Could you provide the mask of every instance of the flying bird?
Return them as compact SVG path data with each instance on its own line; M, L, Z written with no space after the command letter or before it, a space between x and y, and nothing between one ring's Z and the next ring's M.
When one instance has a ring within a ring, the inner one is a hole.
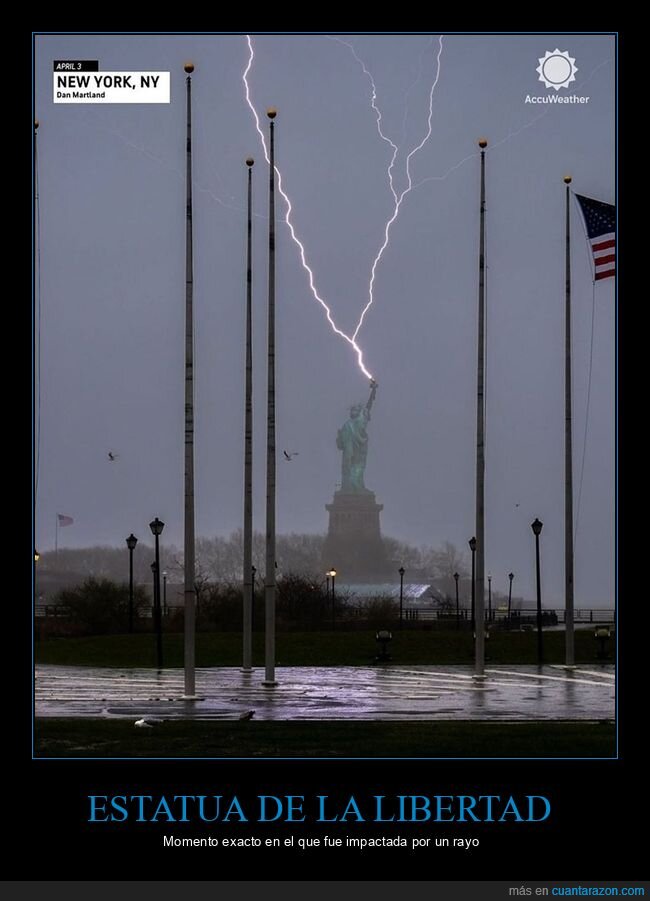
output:
M254 716L255 712L254 710L250 710L241 714L240 713L239 720L242 721L247 720L251 720Z
M299 452L289 452L286 450L283 451L284 456L287 461L291 461L294 456L298 455Z
M109 450L107 455L110 462L114 462L119 458L118 454Z

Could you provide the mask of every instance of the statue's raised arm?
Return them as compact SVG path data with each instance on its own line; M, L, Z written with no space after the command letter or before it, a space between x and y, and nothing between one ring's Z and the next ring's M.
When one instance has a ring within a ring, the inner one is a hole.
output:
M375 380L371 378L370 383L371 389L369 398L365 408L366 418L369 419L372 406L374 402L377 390L378 384Z

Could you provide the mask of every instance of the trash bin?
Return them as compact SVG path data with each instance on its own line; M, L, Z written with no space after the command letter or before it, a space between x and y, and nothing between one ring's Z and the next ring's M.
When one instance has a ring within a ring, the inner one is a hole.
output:
M599 642L599 646L597 654L597 659L603 660L608 659L609 655L606 649L607 644L611 638L611 633L609 627L605 626L596 628L594 635L595 639Z
M376 641L380 647L379 652L375 659L380 662L385 662L390 660L391 658L387 651L388 642L393 638L392 633L388 630L380 630L376 632Z

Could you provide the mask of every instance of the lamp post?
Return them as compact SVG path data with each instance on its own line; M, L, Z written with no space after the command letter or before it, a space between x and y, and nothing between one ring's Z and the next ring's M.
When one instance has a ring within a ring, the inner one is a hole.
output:
M163 571L162 575L163 577L163 615L167 615L167 571Z
M488 574L488 622L491 622L492 618L492 605L491 584L492 578L491 574Z
M332 630L336 629L335 628L335 605L336 601L335 592L335 579L337 574L336 570L332 567L328 574L331 580L331 599L332 621Z
M476 595L475 572L475 556L477 544L476 538L472 537L469 542L469 546L471 551L472 557L471 586L471 625L472 633L474 636L475 624L475 605Z
M458 630L460 626L459 623L459 574L460 573L456 572L452 575L455 581L455 588L456 610L456 629Z
M155 560L151 563L152 581L153 607L152 608L152 619L154 630L156 634L156 642L159 634L158 629L158 615L157 592L157 573L156 564ZM156 643L157 661L158 670L162 668L159 643Z
M39 552L36 549L34 552L34 562L37 563L39 562L40 556Z
M160 563L159 538L164 528L164 524L157 516L149 525L155 539L154 602L154 614L157 639L156 643L157 651L157 661L158 669L162 669L163 665L162 634L161 600L160 581Z
M398 571L400 576L400 606L399 623L400 629L402 629L403 619L403 582L404 578L405 570L402 565Z
M508 608L507 618L508 620L508 628L510 628L511 616L512 589L512 584L514 577L514 573L510 572L508 575L509 583Z
M330 576L328 570L325 574L326 578L326 609L329 605L330 601Z
M129 633L133 632L134 597L133 582L133 553L137 543L137 537L132 533L127 537L126 542L129 553L129 613L128 617L129 627Z
M251 567L251 583L252 587L251 592L251 618L250 622L251 640L251 656L252 654L252 636L254 629L255 598L256 584L256 575L257 569L253 564ZM252 656L251 658L251 668L252 666Z
M536 579L537 601L537 643L538 665L542 666L543 662L542 616L541 597L540 551L539 546L539 537L542 530L543 524L537 517L531 525L535 537L536 549Z

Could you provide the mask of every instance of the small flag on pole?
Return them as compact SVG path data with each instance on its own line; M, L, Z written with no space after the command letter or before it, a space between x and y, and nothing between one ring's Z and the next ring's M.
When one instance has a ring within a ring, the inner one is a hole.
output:
M73 524L74 520L72 517L60 514L57 514L58 520L58 525L61 527L69 526Z
M594 281L615 276L615 206L582 195L576 194L585 223L589 242L592 248L594 260Z

